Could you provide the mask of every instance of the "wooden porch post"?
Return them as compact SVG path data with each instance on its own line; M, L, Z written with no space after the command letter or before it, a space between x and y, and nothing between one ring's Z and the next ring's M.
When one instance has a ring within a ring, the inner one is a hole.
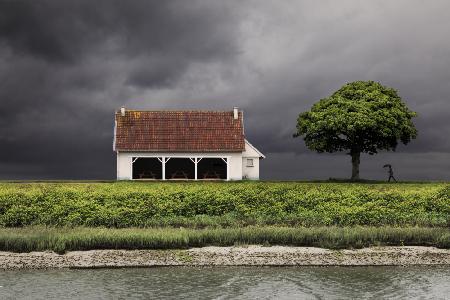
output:
M190 158L190 160L194 163L195 167L195 180L198 180L198 164L202 158L194 157L195 158Z
M162 157L162 162L163 160L162 167L162 179L165 180L166 180L165 171L166 160L165 157Z
M157 158L162 164L162 180L166 180L165 175L165 171L166 157L162 156L164 157L159 158L158 156Z
M220 158L226 163L227 169L227 176L226 180L229 181L230 179L230 167L229 165L230 157L228 157L222 158L224 157Z
M197 158L194 158L195 170L195 180L199 179L198 178L198 169L197 167L198 163Z
M230 162L230 157L227 157L226 161L227 163L227 181L231 180L230 179L230 167L229 160Z
M134 180L133 176L134 166L135 161L140 157L131 157L132 161L131 162L131 178L129 179Z

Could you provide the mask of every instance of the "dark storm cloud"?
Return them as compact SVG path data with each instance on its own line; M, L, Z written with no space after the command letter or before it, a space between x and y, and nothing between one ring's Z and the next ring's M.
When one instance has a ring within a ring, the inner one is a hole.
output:
M259 123L257 119L249 120L246 130L253 133L253 144L262 145L263 150L273 154L274 160L265 162L276 178L307 178L308 174L319 174L323 177L327 176L348 177L348 157L341 155L333 156L315 155L306 149L301 139L293 140L291 136L295 129L295 120L299 112L309 109L314 102L329 95L345 83L357 80L376 80L397 89L410 108L418 113L415 123L419 131L419 138L407 146L400 146L393 155L382 154L363 159L362 174L367 177L376 177L377 169L364 168L364 164L382 165L385 159L399 163L399 169L408 170L403 178L429 179L431 175L426 173L427 165L434 166L441 177L433 177L450 179L450 170L448 164L450 145L449 141L450 127L448 120L450 114L449 87L447 83L450 79L450 44L445 37L450 27L450 23L444 11L448 11L449 3L442 1L425 2L417 1L374 1L355 6L353 1L341 1L339 7L331 1L324 1L316 4L295 1L285 5L270 5L271 16L260 17L260 31L265 33L250 46L255 49L265 44L265 53L257 55L261 74L258 79L265 88L253 95L253 105L247 105L254 115L262 116ZM330 167L329 172L317 171L328 159L343 162L343 167ZM286 174L275 174L275 169L285 170ZM282 157L289 157L291 162L283 161ZM298 166L298 173L292 170L293 166ZM426 154L419 159L415 158L420 154ZM296 164L300 159L303 164Z
M213 58L226 52L231 51L228 38L231 38L229 30L232 25L228 25L229 9L226 4L211 5L206 2L190 1L145 1L141 0L131 1L100 0L93 3L87 0L67 1L46 0L42 1L17 1L1 1L0 6L0 38L18 54L22 53L40 57L51 62L75 62L84 57L85 53L101 46L103 42L116 38L120 41L118 47L122 54L132 56L144 54L149 55L156 53L168 55L181 54L192 59Z
M80 1L12 1L4 0L0 5L0 178L115 178L115 163L112 151L113 113L120 105L140 109L229 109L236 105L245 110L246 134L250 141L267 155L261 170L263 178L274 179L348 177L350 159L343 155L317 155L306 149L302 140L292 138L298 113L310 108L314 102L329 95L344 83L356 80L376 80L397 89L410 108L419 114L415 121L419 131L419 138L396 152L364 157L361 168L362 176L369 178L383 178L384 170L379 168L385 161L393 162L399 175L405 179L450 179L450 125L448 121L450 109L450 42L447 37L450 26L448 15L450 4L446 1L374 1L361 3L357 1L293 1L124 1L120 0Z
M97 1L93 6L91 1L1 1L0 6L0 132L1 178L41 178L111 178L115 175L112 148L113 111L127 100L127 86L150 88L172 86L192 63L229 60L238 50L236 39L236 24L239 13L231 10L229 4L200 1Z

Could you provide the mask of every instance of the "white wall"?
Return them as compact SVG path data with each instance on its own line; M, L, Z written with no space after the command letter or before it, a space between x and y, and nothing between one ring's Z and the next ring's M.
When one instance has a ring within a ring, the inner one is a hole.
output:
M258 157L244 157L242 158L243 170L243 179L258 180L259 180L259 162L260 158ZM248 167L247 164L247 159L253 159L253 167Z
M136 152L117 152L117 180L132 180L132 170L131 166L132 162L132 157L146 157L144 156L151 157L173 156L182 157L229 157L229 168L228 166L230 180L242 180L242 173L243 169L242 162L242 153L238 152L239 153L234 152L228 153L225 152L221 153L166 153Z

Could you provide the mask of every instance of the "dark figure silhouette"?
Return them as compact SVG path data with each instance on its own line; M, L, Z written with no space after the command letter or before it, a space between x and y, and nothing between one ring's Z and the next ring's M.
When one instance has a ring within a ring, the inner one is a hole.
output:
M383 168L387 168L389 169L388 171L389 175L388 182L392 181L391 180L391 179L395 181L396 183L397 181L394 176L393 174L394 174L392 167L390 164L387 164L383 166Z

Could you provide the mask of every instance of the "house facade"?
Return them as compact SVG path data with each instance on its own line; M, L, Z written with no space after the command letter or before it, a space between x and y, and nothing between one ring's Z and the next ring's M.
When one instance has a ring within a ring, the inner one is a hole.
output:
M265 156L246 140L244 132L243 112L235 108L231 111L148 111L128 110L123 107L115 114L114 140L113 148L117 156L117 180L240 180L244 179L259 180L259 163Z

